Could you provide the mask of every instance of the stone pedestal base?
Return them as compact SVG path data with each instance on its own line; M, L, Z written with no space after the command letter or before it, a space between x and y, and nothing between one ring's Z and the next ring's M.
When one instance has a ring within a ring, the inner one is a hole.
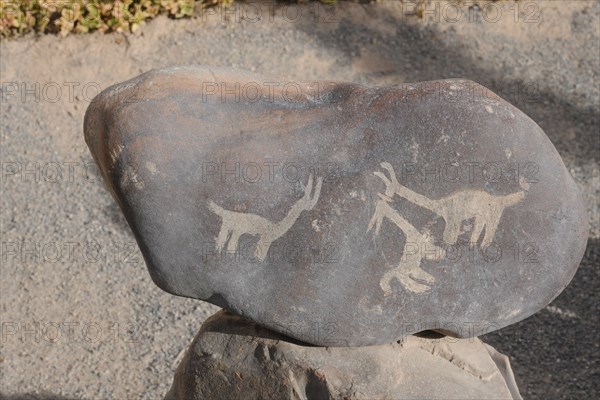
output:
M309 400L334 399L346 400L365 399L521 399L507 358L478 339L459 339L449 338L433 339L411 336L401 343L364 347L318 347L301 343L261 327L240 317L221 311L209 318L198 333L179 366L166 400L303 399Z

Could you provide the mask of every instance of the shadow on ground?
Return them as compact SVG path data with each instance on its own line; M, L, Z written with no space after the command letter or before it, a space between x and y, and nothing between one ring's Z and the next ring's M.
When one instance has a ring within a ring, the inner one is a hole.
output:
M594 398L593 394L600 392L598 360L600 356L600 337L598 330L600 315L598 289L600 282L600 241L596 239L588 242L585 256L575 276L568 287L554 300L549 308L541 311L521 322L482 337L482 339L510 357L521 392L525 398L539 399L548 398Z

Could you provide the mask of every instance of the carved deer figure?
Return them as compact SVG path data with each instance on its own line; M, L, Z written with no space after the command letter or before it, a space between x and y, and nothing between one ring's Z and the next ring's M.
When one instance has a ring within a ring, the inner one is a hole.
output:
M428 235L424 235L405 219L395 210L390 206L391 198L378 192L380 198L377 202L375 212L368 225L367 231L370 231L374 226L376 235L378 235L384 218L387 218L393 223L402 230L405 236L405 243L402 253L402 259L400 263L397 267L386 272L380 281L380 286L386 295L392 294L391 281L395 278L408 290L418 293L423 293L430 289L429 285L435 283L435 278L430 274L423 270L420 265L423 258L438 261L445 257L445 253L443 249L432 244ZM417 249L412 251L409 247L417 245Z
M264 261L267 255L272 242L284 235L293 225L300 216L303 211L311 210L316 204L319 198L322 184L322 177L318 178L315 186L313 189L313 177L311 173L306 186L304 196L295 203L284 218L278 222L273 222L265 218L258 215L246 213L236 212L224 209L213 202L209 201L208 206L212 211L221 217L222 221L221 227L216 241L217 251L221 252L227 243L227 252L236 252L238 248L238 243L241 235L246 234L259 236L259 238L254 255L260 261Z
M480 190L465 190L454 193L444 198L438 199L431 199L407 188L398 182L393 167L387 162L383 162L380 166L388 171L390 178L386 177L381 171L373 173L383 180L386 186L386 196L391 197L395 194L419 206L427 209L442 217L445 221L446 225L444 230L443 239L446 244L455 244L460 234L463 221L474 218L470 242L476 244L485 228L481 247L489 246L493 240L503 212L507 208L520 202L524 197L524 192L522 191L503 196L494 196Z

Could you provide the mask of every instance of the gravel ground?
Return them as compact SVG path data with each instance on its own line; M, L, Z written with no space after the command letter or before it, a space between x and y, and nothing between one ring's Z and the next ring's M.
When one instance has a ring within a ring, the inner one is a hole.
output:
M203 19L175 21L160 17L133 34L71 36L63 39L51 36L4 41L0 44L2 93L0 129L2 145L1 217L2 255L0 308L2 325L0 359L0 399L158 399L167 392L179 359L205 318L217 309L205 303L168 295L153 285L126 223L97 175L82 135L82 118L90 99L101 89L153 68L190 63L240 67L266 74L304 80L337 79L372 85L384 85L456 77L470 78L491 88L531 116L549 135L584 194L591 217L589 249L572 283L549 307L520 323L485 336L485 340L510 357L524 398L540 399L593 398L598 397L599 238L599 70L600 4L596 1L567 1L482 3L476 10L461 4L462 19L456 23L456 10L433 3L425 21L410 13L411 6L391 1L370 5L341 3L331 14L311 3L300 8L260 6L262 21L238 20L242 14L254 20L253 10L239 8L226 19L220 11ZM291 21L299 9L301 17Z

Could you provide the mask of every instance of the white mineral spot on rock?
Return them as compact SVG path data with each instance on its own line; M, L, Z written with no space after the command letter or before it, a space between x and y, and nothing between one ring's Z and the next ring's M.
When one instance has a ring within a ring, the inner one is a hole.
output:
M318 224L319 221L316 219L314 220L313 220L311 224L313 229L317 232L321 232L319 231L321 230Z
M520 309L515 309L511 311L506 313L501 317L504 319L509 319L518 315L523 311Z
M419 154L419 144L417 143L415 138L413 136L412 141L410 148L410 152L411 150L412 157L411 161L413 162L417 162Z
M137 174L135 170L131 166L127 166L125 170L121 179L121 183L122 187L126 188L131 182L136 189L140 190L144 188L144 184Z
M505 148L505 152L507 159L510 159L512 156L512 152L511 150L507 148L506 150Z
M152 162L146 162L146 167L153 175L157 173L157 169L155 164Z
M448 143L446 142L451 138L446 134L442 133L442 134L438 139L436 142L436 144L438 144L442 142L444 143Z
M488 113L493 114L494 112L491 106L487 105L486 104L485 108Z

